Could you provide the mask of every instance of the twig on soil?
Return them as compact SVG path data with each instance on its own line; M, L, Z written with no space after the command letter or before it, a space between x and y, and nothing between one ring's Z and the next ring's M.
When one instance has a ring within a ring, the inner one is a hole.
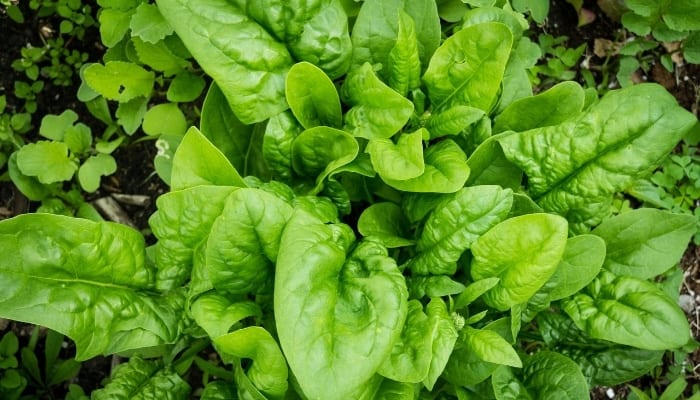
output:
M137 227L115 199L111 197L103 197L94 201L93 204L104 217L111 221L117 222L131 227L137 229Z
M117 201L123 204L132 205L142 207L147 207L151 202L151 197L146 195L136 195L116 193L112 193L111 196Z

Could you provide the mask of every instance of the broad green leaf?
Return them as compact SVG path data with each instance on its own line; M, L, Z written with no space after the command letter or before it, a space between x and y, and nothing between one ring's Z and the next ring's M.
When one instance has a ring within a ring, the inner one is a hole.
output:
M165 103L156 105L149 109L144 116L142 126L143 131L148 135L153 136L163 135L182 136L185 134L188 128L188 124L184 115L176 103Z
M68 146L64 143L60 142L46 141L36 141L38 142L26 144L17 151L16 161L20 171L25 175L37 178L41 183L46 184L70 180L78 168L77 160L69 153Z
M80 167L78 171L78 177L81 187L87 192L93 193L100 187L100 181L102 176L108 176L116 172L117 168L117 164L115 160L111 155L105 154L97 154L86 159Z
M398 382L387 379L384 379L381 383L381 385L373 398L375 400L396 400L403 399L408 400L415 399L420 389L417 385L405 382Z
M563 301L563 308L581 330L587 333L590 337L649 350L661 350L677 348L686 344L690 339L688 321L679 306L652 283L629 276L616 277L609 273L603 273L589 287L588 292L583 292Z
M477 147L475 151L471 154L467 162L471 172L466 184L471 185L499 185L505 188L510 188L514 190L519 190L521 185L522 173L518 167L507 159L501 146L497 141L503 135L497 135L487 139Z
M463 187L469 175L470 170L466 163L466 155L453 140L443 140L427 149L424 153L424 160L425 168L423 174L417 177L405 180L382 179L389 185L398 190L412 192L435 193L452 193L456 192Z
M241 358L251 359L252 363L246 372L248 379L261 393L272 399L283 399L288 387L288 368L284 357L276 341L268 331L258 325L244 328L214 339L214 343L220 351Z
M66 110L59 115L48 114L42 118L39 130L39 134L44 137L56 141L63 141L65 131L75 123L78 119L78 115L72 110Z
M624 346L606 347L593 345L589 347L583 346L579 348L573 347L565 347L561 351L578 364L591 386L614 386L637 379L647 374L662 363L663 351L653 351Z
M216 83L212 83L204 101L200 123L201 132L208 138L210 142L222 152L236 169L244 176L250 175L257 170L256 164L261 161L256 159L262 151L256 148L255 133L255 126L243 124L232 111L223 93Z
M358 153L359 147L356 139L346 132L329 127L319 126L304 131L295 138L292 144L292 163L294 170L303 176L315 177L318 185L334 170L349 163L354 160Z
M114 100L120 102L126 102L140 96L149 97L153 89L154 81L155 77L153 71L147 71L141 67L132 63L120 61L109 61L105 65L99 64L93 64L87 67L84 71L84 78L86 83L94 90L109 100Z
M690 63L696 64L700 64L700 31L693 31L683 42L683 55L686 61Z
M246 187L245 183L236 170L219 150L195 127L191 127L187 132L175 153L173 160L171 179L171 190L175 191L201 185L214 185L225 186Z
M166 295L153 295L155 271L144 264L144 240L141 233L126 226L108 222L95 222L49 214L27 214L0 222L0 247L7 256L0 261L0 271L2 286L0 297L0 317L46 326L68 336L77 343L77 360L85 360L97 356L172 343L178 338L182 324L182 310L184 299L180 291L173 291Z
M7 164L8 174L14 185L29 199L35 201L40 201L45 199L50 193L51 188L48 186L41 183L36 177L28 176L22 173L17 163L18 152L13 152L10 156Z
M272 289L274 266L279 249L279 243L283 230L293 211L290 205L268 193L258 189L241 189L229 195L222 213L214 220L206 245L206 267L213 286L218 290L234 294L267 293Z
M370 236L379 240L382 244L388 248L400 247L413 245L414 241L409 238L409 228L408 223L399 206L393 203L387 202L379 202L371 205L364 209L357 222L357 228L360 234L366 237Z
M400 9L413 20L419 58L423 66L427 64L440 43L441 33L440 22L435 2L427 0L369 0L364 2L353 27L352 36L353 49L352 68L356 68L366 63L373 65L381 65L386 74L390 74L390 53L397 43L400 20Z
M286 78L286 98L294 115L304 128L310 128L318 126L325 126L339 128L342 124L342 114L340 102L336 88L328 76L319 68L308 62L300 62L291 67Z
M99 26L102 43L106 46L111 48L118 44L124 37L128 31L131 18L134 13L133 9L122 10L116 9L106 8L101 10L98 18L99 22Z
M227 381L221 380L214 380L207 383L201 395L200 400L226 400L237 399L237 397L234 385Z
M494 132L497 133L510 130L515 131L521 131L548 126L556 125L576 116L582 111L584 104L584 90L578 83L570 81L560 83L549 89L535 96L521 99L512 103L501 112L494 120Z
M143 40L138 37L133 37L132 42L135 50L141 62L155 70L163 72L164 76L169 77L182 71L191 66L190 62L174 55L163 41L159 41L155 43L151 43Z
M678 262L686 249L691 238L697 229L697 218L689 215L676 214L661 210L646 208L641 208L607 219L594 230L594 234L604 239L608 250L603 267L617 275L627 275L642 279L649 279L661 274L666 271Z
M505 220L491 229L479 238L472 246L473 260L471 266L471 275L474 280L496 277L500 278L499 283L484 295L483 299L488 305L503 311L525 302L543 286L552 276L561 260L565 249L568 231L568 224L564 218L550 214L529 214Z
M256 0L250 1L236 0L237 5L256 21L275 36L278 40L286 44L294 59L311 63L321 68L330 78L335 79L346 73L350 62L351 50L351 44L348 29L348 18L340 2L336 0L289 1L271 0Z
M467 106L456 106L441 112L431 115L426 122L425 126L430 133L430 138L433 139L448 135L457 135L464 131L466 128L482 119L485 114L483 110Z
M599 203L632 183L636 179L651 171L696 122L696 118L678 105L673 97L660 86L652 84L641 84L609 93L578 118L555 126L534 129L501 137L499 141L508 159L524 170L528 177L529 193L545 210L568 216L575 215L592 203Z
M78 123L68 127L65 131L63 141L68 147L71 152L75 154L82 154L87 152L91 149L93 139L90 127L82 123Z
M424 386L429 390L432 390L438 379L442 374L458 339L459 335L458 331L462 327L457 327L452 316L448 312L447 307L444 301L438 298L433 298L426 307L426 314L428 315L432 338L432 356L427 376L423 381Z
M398 32L396 42L389 53L387 61L387 67L389 72L387 82L390 87L403 96L416 89L420 86L421 66L421 61L419 57L418 42L415 25L412 17L403 10L399 8Z
M149 98L140 96L125 102L120 102L115 113L118 123L124 130L127 135L132 135L140 128L144 117L146 115Z
M423 141L424 129L420 129L413 133L400 135L396 143L389 139L373 139L369 141L365 150L369 154L373 167L382 179L397 180L405 180L415 178L423 174L425 170L425 166L423 156Z
M669 28L676 31L695 31L700 30L700 22L697 17L700 13L700 4L692 0L676 0L668 2L663 14L663 20L667 23Z
M475 329L468 326L465 330L466 345L469 350L474 352L478 357L484 361L500 365L506 365L518 368L522 367L522 363L514 348L501 336L497 333L493 331L485 329Z
M459 310L469 305L482 295L487 292L497 284L500 279L496 277L487 278L473 282L466 286L465 290L461 293L460 293L455 302L455 309Z
M166 400L187 400L190 395L190 386L170 367L163 367L161 362L144 360L139 357L131 357L128 362L118 365L113 371L109 381L104 387L93 392L90 397L94 400L147 400L155 398Z
M439 204L430 215L417 242L416 250L417 254L409 263L409 267L413 273L421 275L432 274L454 274L457 268L457 261L465 250L469 249L478 238L500 222L508 215L512 202L512 191L495 186L476 186L462 189Z
M465 290L465 285L453 280L447 275L428 275L424 276L407 277L407 284L409 291L409 297L413 299L420 299L425 296L432 298L457 295L461 293Z
M167 36L173 33L173 29L163 17L155 4L141 3L136 9L134 14L131 18L129 25L131 31L131 35L137 37L146 42L155 44L163 39Z
M238 188L226 186L198 186L189 189L162 194L156 201L158 209L149 219L149 224L154 234L158 239L155 249L155 260L158 267L156 285L158 289L168 290L182 285L190 275L192 267L194 251L196 247L207 240L213 222L222 212L227 199Z
M371 139L389 138L398 132L408 121L413 112L413 103L380 81L374 72L370 64L366 63L351 72L346 79L341 89L341 95L344 101L352 107L345 114L345 129L355 136Z
M514 40L513 51L512 51L504 72L502 92L495 113L498 114L515 101L521 99L531 97L533 94L532 86L527 71L533 68L542 56L542 51L539 45L535 43L527 37L522 37L518 41ZM596 98L598 93L594 91Z
M285 182L289 182L293 176L292 157L292 145L295 139L303 130L303 128L288 110L269 119L265 130L262 149L263 156L273 175L278 179Z
M173 102L191 102L195 100L200 96L206 85L205 81L200 75L187 71L180 71L170 83L166 96L168 101Z
M373 377L400 335L407 311L407 292L404 279L394 260L388 256L385 248L373 242L361 242L347 255L354 238L351 230L346 225L328 225L305 213L296 211L285 228L279 248L275 279L274 302L276 325L280 343L289 364L303 392L308 398L347 399L349 394L363 387Z
M510 52L513 38L508 27L500 23L484 23L467 27L448 38L435 53L431 60L423 79L428 91L428 95L435 110L444 110L460 105L473 107L489 112L495 102Z
M548 298L552 301L558 300L572 295L578 292L589 284L598 274L606 257L606 246L604 241L600 237L593 235L586 234L573 237L568 239L562 259L546 286L551 286L548 292Z
M287 105L284 96L284 78L293 61L286 47L275 39L261 26L246 15L243 10L233 3L223 0L213 0L193 8L184 0L158 0L157 4L161 13L172 27L205 72L216 81L237 117L246 124L262 121L286 109Z
M507 366L501 366L493 372L491 383L496 400L533 400L527 389L519 378L515 376L513 369Z
M192 316L198 325L208 334L210 338L215 339L225 335L238 323L246 318L255 317L262 318L262 311L259 305L251 301L243 301L233 302L226 297L214 292L209 292L200 296L192 303L191 308Z

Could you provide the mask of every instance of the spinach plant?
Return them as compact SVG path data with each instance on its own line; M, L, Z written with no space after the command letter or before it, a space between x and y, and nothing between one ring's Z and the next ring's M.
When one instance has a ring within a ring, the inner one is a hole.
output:
M442 26L436 1L366 0L351 20L342 1L301 2L157 0L158 12L213 82L203 104L199 127L188 129L172 159L171 191L157 199L158 210L149 221L158 243L147 248L141 233L125 226L55 215L24 215L0 222L0 249L15 256L0 259L0 316L49 326L76 340L78 360L115 353L133 356L93 398L187 398L190 388L181 376L189 348L210 341L223 361L232 366L232 375L205 385L202 398L345 399L587 398L591 386L624 383L658 366L665 350L688 350L694 347L686 317L677 304L678 288L655 278L678 270L677 262L695 230L696 218L647 207L613 216L615 195L650 174L698 120L659 85L646 84L611 91L601 98L570 81L533 96L523 54L533 43L523 35L528 23L508 7L464 8L458 23ZM132 86L114 87L116 95L132 93Z

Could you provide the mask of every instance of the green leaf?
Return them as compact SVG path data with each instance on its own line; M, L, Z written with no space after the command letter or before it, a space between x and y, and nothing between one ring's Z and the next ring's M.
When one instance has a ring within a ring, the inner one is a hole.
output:
M582 111L584 104L584 89L575 82L570 81L560 83L542 93L532 97L523 98L512 103L501 112L494 120L494 132L497 133L510 130L515 131L521 131L559 124L578 115Z
M269 293L272 288L274 265L279 249L279 241L284 228L292 213L292 207L274 196L259 189L240 189L229 196L221 213L213 222L206 245L205 255L207 272L213 286L218 290L234 294L261 293Z
M78 120L78 116L73 110L66 110L59 115L48 114L43 117L39 130L40 135L55 141L63 141L65 132L71 126Z
M216 81L237 117L246 124L262 121L288 108L284 95L285 75L294 62L286 47L246 14L236 4L223 0L216 0L199 4L193 9L186 0L158 0L157 4L161 13L172 27L205 72Z
M30 143L25 145L17 151L17 165L20 171L25 175L35 177L43 184L48 184L58 182L71 180L78 167L76 160L69 154L68 146L64 143L60 142L39 141L34 143Z
M138 357L131 357L127 363L121 364L114 369L109 381L105 387L94 391L91 395L91 400L146 400L154 398L166 400L188 400L190 393L190 385L169 367L163 367L160 362L144 360Z
M627 275L642 279L649 279L661 274L673 266L678 262L685 251L691 238L697 229L697 218L689 215L683 215L655 209L641 208L607 219L596 228L592 233L604 239L608 250L603 267L617 275Z
M178 290L165 295L153 295L155 271L144 264L144 240L141 233L125 226L107 222L97 222L48 214L27 214L0 222L0 246L5 254L15 254L0 261L2 292L0 296L0 317L46 326L68 336L77 343L77 360L85 360L98 355L156 346L174 342L180 334L183 298ZM26 296L28 290L33 296Z
M415 24L413 18L402 9L399 9L398 32L396 42L389 53L387 61L387 67L389 71L387 82L390 87L403 96L416 89L420 86L421 70L421 61L419 55L418 42Z
M17 162L18 152L13 152L9 158L7 166L9 176L13 183L22 193L24 195L31 200L38 201L44 200L50 193L50 187L47 186L38 181L37 177L28 176L22 173Z
M180 102L185 103L194 101L200 96L206 85L205 81L201 76L185 70L178 73L169 85L166 95L168 101L177 103Z
M359 148L357 141L349 133L333 128L321 126L308 129L295 138L292 144L292 164L297 172L303 176L316 177L317 186L334 170L353 161L358 154Z
M339 128L342 123L342 115L340 101L336 88L328 76L319 68L308 62L301 62L292 66L286 78L286 98L294 115L304 128L310 128L318 126L325 126ZM308 82L313 82L312 86Z
M117 168L117 164L115 160L111 155L105 154L99 154L90 157L82 163L78 171L78 178L81 186L85 191L90 193L94 192L99 188L100 182L102 176L108 176L116 172Z
M184 115L176 103L164 103L151 107L144 116L143 120L142 129L147 135L154 136L162 135L183 136L186 132L188 128L188 124Z
M497 284L500 280L499 278L493 277L475 281L468 285L462 293L460 293L455 302L455 309L458 310L467 306L473 302L482 295L487 292Z
M690 63L696 64L700 64L700 31L696 31L690 33L690 34L683 43L683 55L686 61Z
M163 17L160 13L157 6L153 4L142 3L136 8L135 12L131 18L129 26L131 30L131 35L137 37L146 42L155 44L169 35L173 33L173 29Z
M217 380L207 383L201 395L200 400L225 400L236 399L237 394L236 394L234 386L229 382L221 380Z
M399 190L411 192L446 193L454 193L463 187L469 175L470 170L466 163L466 156L464 153L454 141L448 139L441 141L427 149L424 153L424 160L425 168L423 174L417 177L405 180L382 179L389 185Z
M65 131L63 140L73 154L81 154L90 150L92 143L92 133L90 129L86 124L79 123L68 127Z
M550 214L528 214L505 220L491 229L479 238L472 246L473 260L471 266L471 275L474 280L496 277L500 278L499 283L484 295L483 299L489 305L502 311L509 309L515 305L524 303L548 281L555 271L564 253L568 231L568 223L561 217Z
M200 185L212 185L242 187L247 186L236 170L219 150L195 127L191 127L187 132L175 153L171 177L171 187L173 191L190 188Z
M396 36L399 29L401 10L413 19L417 45L418 55L424 67L432 56L440 42L441 33L438 12L435 2L427 0L368 0L363 3L352 31L352 41L353 45L352 58L352 70L366 63L382 66L382 70L386 72L388 78L390 74L390 54L396 43L402 41ZM403 23L407 22L404 16Z
M471 172L467 184L470 185L498 185L515 190L520 190L522 175L522 171L513 163L507 159L501 146L497 140L508 133L493 136L487 139L476 148L469 158L467 162Z
M178 73L191 66L190 62L174 55L167 46L164 41L159 41L155 43L151 43L143 40L138 37L133 37L132 42L137 55L138 55L139 61L157 71L162 71L164 76L168 77Z
M154 234L158 238L158 242L155 246L155 260L158 267L156 285L158 289L167 290L180 286L190 277L192 268L194 251L200 244L205 243L215 219L221 214L228 197L239 188L227 186L197 186L189 189L167 193L159 197L156 201L158 209L149 219L149 224Z
M104 45L110 48L118 44L124 37L128 31L131 18L134 13L133 9L122 10L118 9L106 8L101 10L98 19L101 38Z
M128 62L118 61L109 61L105 65L99 64L92 64L84 70L84 78L86 83L94 90L108 99L120 102L126 102L140 96L149 97L153 89L154 81L154 73L146 70L139 66Z
M399 206L393 203L385 202L379 202L371 205L364 209L357 222L357 229L365 237L370 236L379 240L382 244L388 248L401 247L413 245L414 241L407 238L409 235L409 229L408 222L403 215Z
M292 144L297 136L302 132L303 128L288 110L269 119L265 130L262 149L263 158L276 178L287 183L291 180L293 174L292 161Z
M593 235L586 234L573 237L568 239L562 259L546 286L551 288L548 292L548 296L550 301L558 300L572 295L578 292L589 284L598 274L606 257L606 244L600 237Z
M389 138L398 132L408 121L413 112L413 103L380 81L374 72L370 64L366 63L351 72L346 79L341 89L341 96L352 108L345 113L345 129L355 136L371 139Z
M512 35L508 27L500 23L484 23L467 27L448 38L435 53L431 60L423 79L428 91L428 95L435 110L444 110L460 105L475 107L488 113L495 102L512 45Z
M348 399L348 394L363 387L372 377L389 354L400 334L407 311L407 292L404 279L394 260L388 256L385 248L373 242L362 242L354 246L354 250L347 254L354 240L352 231L345 225L328 225L307 214L297 211L288 223L282 236L276 269L274 299L276 325L280 343L289 364L307 398Z
M456 106L444 111L431 115L426 122L425 126L430 133L430 138L433 139L448 135L458 135L470 126L483 118L485 114L482 110L476 108L465 106Z
M429 274L454 274L457 267L457 261L465 250L469 249L478 238L504 219L509 212L512 202L512 191L495 186L477 186L462 189L441 202L430 215L417 242L416 250L417 254L409 263L409 267L413 273L422 275Z
M700 23L697 18L700 13L700 4L692 0L678 0L669 2L663 14L663 20L667 23L669 28L676 31L696 31L700 30Z
M589 293L580 293L568 299L563 300L563 308L581 330L587 333L590 337L650 350L661 350L678 348L686 344L690 339L689 326L684 314L678 305L652 283L637 278L626 276L616 277L609 273L603 273L589 287Z
M549 12L549 0L513 0L512 3L513 7L515 10L523 13L527 11L529 12L533 20L539 24L543 24Z
M673 97L660 86L652 84L641 84L609 93L574 121L565 122L559 125L535 129L501 137L499 141L508 159L524 170L528 177L528 192L545 210L568 216L581 215L590 204L605 202L614 193L625 188L640 176L650 172L696 122L696 118L678 105Z
M465 330L462 330L458 342L450 356L444 372L442 376L445 380L455 385L464 386L474 386L488 379L499 366L499 365L482 360L473 349L467 346L469 342L464 338ZM507 323L507 319L495 321L485 326L483 330L489 330L494 332L501 336L507 342L510 334L507 326L504 332L502 321Z
M395 180L405 180L415 178L423 174L425 170L425 166L423 158L423 136L427 133L424 129L420 129L415 132L408 134L402 134L395 145L391 139L373 139L369 141L365 150L369 154L373 167L382 179Z
M482 360L488 362L501 365L506 365L518 368L522 367L522 363L514 348L501 336L497 333L493 331L485 329L475 329L468 326L465 330L466 345L468 349L474 352Z
M144 116L146 115L149 98L147 97L137 97L125 102L120 102L115 113L118 123L128 135L131 135L137 131L141 126Z

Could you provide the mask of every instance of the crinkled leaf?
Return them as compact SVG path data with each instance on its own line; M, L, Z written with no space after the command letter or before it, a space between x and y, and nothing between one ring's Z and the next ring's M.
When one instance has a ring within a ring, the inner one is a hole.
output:
M523 98L512 103L501 112L494 120L494 132L513 131L521 131L559 124L578 115L582 111L584 104L584 90L578 83L570 81L560 83L545 91L535 96Z
M36 177L41 183L46 184L71 180L78 167L77 161L69 153L68 147L65 143L50 141L39 141L24 145L17 151L16 161L20 171L25 175L32 177Z
M195 127L191 127L176 150L174 158L171 176L171 190L175 191L201 185L212 185L225 186L246 187L245 183L241 177L225 156Z
M136 9L134 14L131 18L129 26L131 30L131 35L139 37L143 41L151 43L156 43L173 33L173 29L163 17L155 4L141 3Z
M238 188L225 186L198 186L189 189L162 194L156 201L158 209L149 219L149 224L154 234L158 239L155 252L155 258L158 271L156 286L163 290L172 289L183 284L190 275L193 263L193 256L195 248L207 239L213 222L222 212L227 198Z
M364 209L357 222L357 229L365 237L370 236L379 240L388 248L409 246L415 243L409 237L409 229L408 222L403 215L399 206L393 203L387 202L379 202L371 205Z
M219 290L235 294L257 293L268 292L272 287L272 280L281 236L286 223L291 216L293 210L290 205L268 193L258 189L240 189L229 197L221 214L213 223L206 247L206 263L209 276L214 287Z
M448 135L458 135L468 127L482 119L485 114L482 110L473 107L465 106L455 106L444 111L431 115L426 122L425 126L428 130L432 139Z
M677 105L675 99L660 86L652 84L641 84L609 93L574 121L504 136L499 139L506 156L526 172L531 196L546 210L569 216L574 215L591 203L598 203L632 183L637 178L651 171L697 121L695 117Z
M366 63L350 72L341 89L341 95L343 99L352 108L345 113L345 128L355 136L371 139L389 138L398 132L408 121L413 112L413 103L409 100L393 90L381 81L375 74L370 64Z
M229 382L222 380L217 380L208 382L205 387L201 394L200 400L236 400L237 398L236 392L233 384Z
M389 185L396 189L411 192L444 193L454 193L463 187L469 175L470 170L466 163L466 155L453 140L444 140L426 149L424 153L424 160L425 168L423 174L417 177L405 180L382 179Z
M244 328L214 339L214 343L220 351L241 358L251 359L252 363L246 372L248 379L261 393L272 399L283 399L288 387L288 368L284 357L276 341L267 330L258 326L253 326Z
M304 394L309 398L346 399L348 394L363 387L374 375L400 335L407 310L407 292L403 277L394 260L388 256L385 248L373 242L361 242L348 254L354 235L348 227L343 225L328 225L302 212L296 211L282 235L275 279L274 303L277 331L282 348Z
M488 305L503 311L515 305L524 303L550 279L562 258L566 244L568 232L568 224L564 218L550 214L529 214L505 220L491 229L479 238L472 246L473 260L471 266L471 277L476 280L493 277L500 277L499 283L484 295L483 299Z
M64 334L77 342L77 360L84 360L99 355L173 343L179 335L182 321L183 296L177 290L166 296L153 295L155 271L144 264L144 238L139 232L125 226L107 222L97 222L48 214L27 214L0 222L0 247L7 256L0 261L2 289L0 297L0 315L5 318L42 325Z
M170 367L163 367L161 362L144 360L138 357L131 357L129 361L116 367L104 388L94 391L91 395L92 400L148 400L156 398L166 400L185 400L189 398L191 387Z
M420 87L421 67L421 61L419 56L417 35L415 25L413 18L402 9L399 9L398 31L396 41L388 56L387 63L387 67L389 72L387 82L389 86L400 94L405 96L411 91Z
M243 10L233 3L223 0L214 0L204 3L197 3L195 8L191 3L184 0L158 0L157 4L161 13L172 27L205 72L216 81L237 117L246 124L262 121L286 109L287 105L284 95L284 78L293 61L286 47L278 41L260 25L245 14Z
M336 88L328 76L319 68L308 62L300 62L291 67L286 78L286 98L294 115L303 127L308 128L319 126L325 126L339 128L342 123L342 115L340 101Z
M609 273L604 273L589 286L589 293L580 293L568 299L563 300L563 308L581 330L587 333L590 337L649 350L663 350L681 347L690 340L689 325L683 312L677 304L652 283L629 276L616 277Z
M154 73L132 63L121 61L110 61L105 64L92 64L84 70L83 75L86 83L94 90L109 100L114 100L120 102L126 102L140 96L148 97L152 93L155 77Z
M697 218L689 215L676 214L666 211L647 208L643 208L624 213L606 220L593 231L594 234L604 239L608 250L603 267L608 270L618 275L627 275L642 279L649 279L661 274L666 271L678 262L686 249L691 238L697 230Z
M293 174L292 161L292 144L294 140L303 130L303 128L288 110L269 119L265 130L262 149L262 154L274 177L285 182L289 182Z
M295 170L303 176L315 177L318 185L334 170L353 161L358 154L359 146L355 138L346 132L329 127L319 126L304 131L295 138L292 144L292 164Z
M415 274L453 274L457 267L456 262L464 251L471 247L478 238L504 219L509 212L512 202L512 191L495 186L477 186L462 189L439 204L430 215L417 242L417 255L409 262L409 267Z
M439 297L457 295L461 293L465 290L465 285L453 280L447 275L429 275L427 276L423 276L407 277L407 284L410 298L419 299L425 296L432 298Z
M513 38L508 27L500 23L490 22L467 27L449 37L437 50L431 60L423 79L428 91L428 95L435 110L445 110L455 106L464 105L473 107L489 112L496 98L510 52Z
M423 174L425 170L425 166L423 156L423 144L422 140L425 130L421 129L409 134L402 134L395 143L390 139L373 139L369 141L365 150L369 154L373 166L376 171L383 179L398 180L405 180L415 178Z

